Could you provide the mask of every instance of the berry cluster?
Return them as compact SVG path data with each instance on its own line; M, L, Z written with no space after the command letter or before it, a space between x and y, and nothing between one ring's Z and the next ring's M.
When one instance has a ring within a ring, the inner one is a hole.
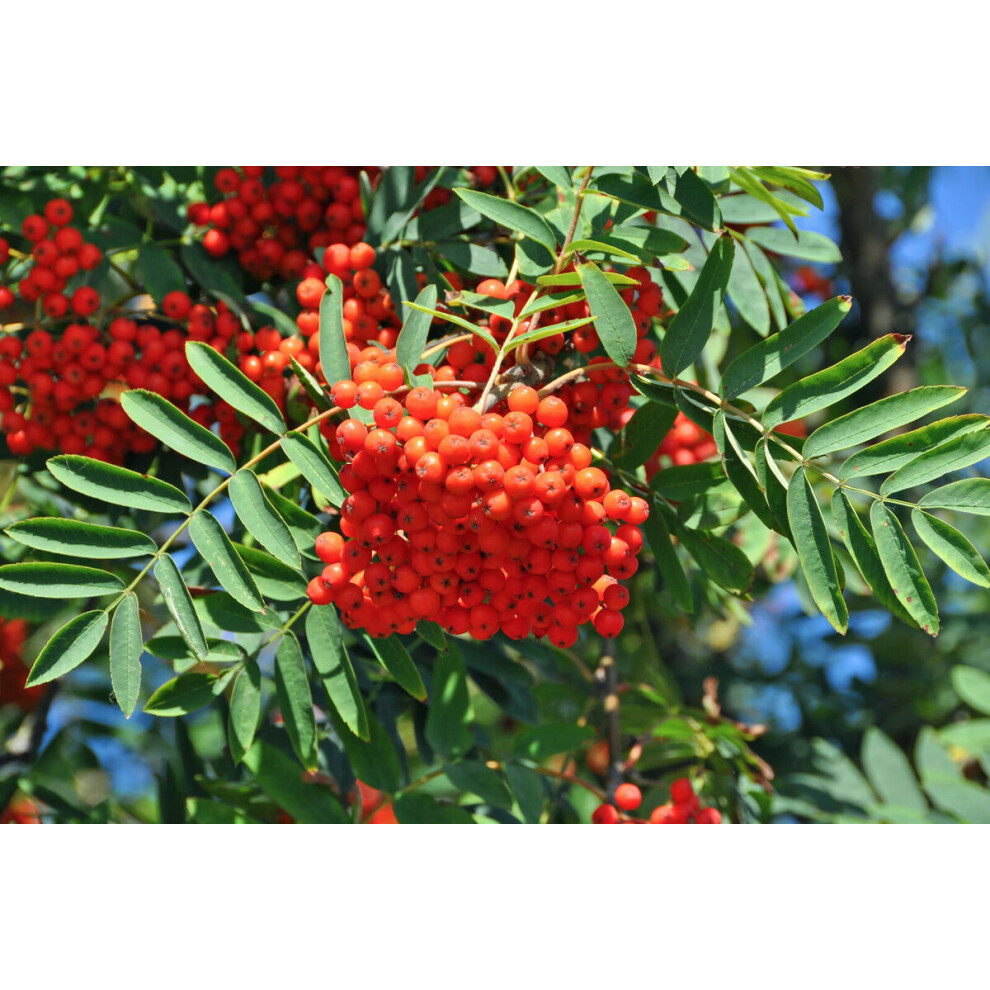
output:
M343 326L345 339L356 344L376 342L386 348L394 347L401 323L395 312L390 293L383 286L379 274L373 267L376 257L374 249L363 241L349 246L343 242L329 244L322 255L321 264L307 263L302 272L303 277L296 289L297 300L302 308L296 322L312 353L319 354L319 305L326 288L325 281L328 274L338 277L343 285Z
M299 279L317 251L336 242L355 245L365 234L364 214L358 177L360 168L334 166L275 167L275 181L267 182L263 167L220 168L214 176L215 187L225 197L212 205L205 202L191 203L187 209L188 220L199 226L209 227L203 238L204 248L215 257L224 256L233 249L242 268L260 282L277 276L288 281Z
M38 449L85 455L105 461L121 463L128 452L150 452L157 446L154 438L131 423L119 403L119 393L127 388L147 388L162 395L186 409L196 387L184 353L186 335L178 329L163 331L149 323L118 316L104 332L85 322L70 323L57 338L44 329L33 329L23 341L16 335L0 336L0 425L12 454L24 456Z
M100 295L91 287L79 286L67 296L68 284L79 272L94 269L102 261L102 253L94 244L84 242L82 232L69 224L73 216L72 206L67 199L59 198L47 202L43 214L31 214L22 223L22 234L31 246L29 255L12 252L8 242L0 237L0 267L5 266L11 257L17 257L29 266L16 285L18 294L23 302L32 304L40 301L43 312L52 320L70 315L86 318L99 309ZM0 312L15 304L15 294L9 285L0 285Z
M44 692L44 687L25 688L25 684L29 673L29 668L24 662L21 655L28 631L24 619L6 620L0 617L0 705L11 704L27 712L35 708Z
M621 631L628 590L619 582L634 575L643 541L639 526L648 515L648 503L611 486L605 473L591 464L591 451L564 428L570 411L557 395L541 398L530 386L515 386L502 409L481 415L459 391L448 395L420 385L400 400L387 396L380 380L337 382L331 391L335 405L347 409L357 404L373 413L373 426L351 417L335 427L330 452L346 463L339 475L349 495L341 508L340 531L320 535L315 548L326 568L309 584L309 596L316 605L337 604L348 627L366 629L373 637L412 632L420 618L437 622L450 632L487 640L500 629L513 639L545 635L556 645L569 648L577 639L579 626L591 621L601 636L614 637Z
M713 807L702 807L689 778L678 778L671 785L670 791L671 801L652 810L648 823L657 824L721 824L721 813ZM626 820L620 812L632 812L639 808L642 802L642 793L634 783L624 783L615 788L614 803L601 804L592 815L592 824L617 824Z
M679 412L672 427L645 466L647 478L650 478L664 467L671 465L687 465L704 461L716 455L717 449L713 436Z

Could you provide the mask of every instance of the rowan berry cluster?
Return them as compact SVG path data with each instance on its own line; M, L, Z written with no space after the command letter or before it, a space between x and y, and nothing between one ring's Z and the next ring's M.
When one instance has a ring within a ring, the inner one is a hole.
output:
M163 331L152 324L118 316L104 332L84 321L70 323L57 338L43 328L30 331L24 339L12 334L0 337L0 425L12 454L25 456L37 449L84 455L119 464L130 451L147 453L155 449L157 441L130 421L119 404L119 393L126 388L144 388L155 391L186 409L196 387L184 353L186 334L177 328Z
M645 465L646 476L650 478L664 467L671 465L688 465L707 460L717 454L717 447L711 434L704 430L679 411L671 429L662 440L656 452Z
M579 627L590 621L603 637L618 636L629 591L619 582L634 575L643 541L639 526L648 515L648 503L611 486L605 473L591 464L591 451L564 428L570 412L558 396L541 397L530 386L515 386L501 410L483 414L468 406L463 393L444 394L422 386L411 389L403 401L387 396L379 380L337 382L332 389L333 404L347 409L357 404L373 413L373 426L351 417L336 426L330 452L346 461L339 478L349 494L341 509L340 532L323 533L315 548L326 567L307 589L315 605L337 604L346 625L379 637L412 632L420 619L437 622L450 632L485 640L501 630L513 639L546 635L556 646L569 647L576 641Z
M0 705L13 705L27 712L31 711L35 708L44 692L44 687L25 688L29 670L22 657L22 650L28 634L27 622L19 619L9 620L0 617Z
M345 339L356 344L377 343L388 349L395 346L401 322L396 314L390 293L383 286L379 275L373 267L376 257L374 249L362 241L350 246L340 241L328 245L322 255L320 264L308 263L302 273L303 277L296 289L297 300L302 308L296 320L299 330L308 341L308 349L316 356L319 351L319 306L326 289L326 275L338 276L343 286L343 327Z
M13 252L7 240L0 237L0 267L4 267L12 257L22 262L27 268L16 284L17 294L23 302L33 304L40 301L43 312L51 319L59 319L68 315L86 318L96 311L100 304L99 294L90 286L78 286L67 296L69 282L81 272L96 268L102 260L102 253L94 244L84 242L82 232L69 224L73 216L72 205L65 198L57 198L46 203L43 214L32 214L23 221L22 233L30 246L29 252ZM0 312L15 304L16 298L13 289L8 285L0 285Z
M713 807L702 807L689 778L677 778L670 786L670 801L654 809L650 814L649 823L656 824L721 824L721 813ZM642 802L642 793L637 785L626 782L615 788L613 803L606 803L599 806L592 815L592 824L615 824L624 822L623 812L632 812L638 809Z
M267 182L264 168L246 166L238 168L220 168L214 176L215 187L225 197L212 205L205 202L191 203L187 209L188 220L199 226L209 227L203 238L203 246L212 256L221 257L234 250L241 268L260 281L265 281L277 275L287 281L298 280L317 251L336 242L354 244L362 240L365 232L365 221L358 176L362 169L336 166L275 167L275 181ZM377 169L365 169L373 178Z

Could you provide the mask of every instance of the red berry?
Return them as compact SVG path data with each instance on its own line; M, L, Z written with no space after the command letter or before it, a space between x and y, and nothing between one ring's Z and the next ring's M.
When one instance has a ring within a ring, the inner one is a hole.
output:
M610 804L602 804L592 813L592 823L597 824L617 824L620 820L620 816L616 807Z
M631 783L622 783L616 788L614 796L615 803L622 811L632 811L638 808L642 802L642 794L639 787Z

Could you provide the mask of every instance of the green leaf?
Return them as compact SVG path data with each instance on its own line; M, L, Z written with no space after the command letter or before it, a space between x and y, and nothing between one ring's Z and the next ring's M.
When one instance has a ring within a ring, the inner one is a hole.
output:
M772 428L784 422L803 417L827 407L856 392L881 374L902 356L909 337L897 334L888 334L830 367L809 376L787 387L768 404L762 418L765 427Z
M286 429L285 422L274 400L258 386L252 382L235 366L204 341L186 341L186 355L192 369L214 393L234 408L273 433L282 434Z
M655 453L658 445L673 425L676 415L676 409L651 402L647 402L637 410L623 428L620 437L620 445L610 452L611 459L619 467L626 470L632 470L645 464Z
M0 566L0 588L24 595L58 599L75 599L113 594L124 590L123 582L116 576L100 569L76 565L47 562L24 562Z
M111 685L118 705L128 719L136 707L140 689L142 670L140 661L143 651L143 638L137 596L132 592L128 592L116 609L111 625L109 646Z
M691 168L667 170L664 183L670 195L680 209L673 215L678 215L709 230L716 230L721 227L723 222L719 204L707 183ZM668 208L667 212L675 212L669 209L670 203L664 203ZM661 200L666 199L661 188Z
M834 745L822 739L813 739L812 744L814 769L823 777L827 792L833 799L854 805L864 809L875 803L875 795L866 779L851 760Z
M340 279L333 274L326 277L327 290L321 299L319 312L320 316L319 346L320 362L324 378L331 386L340 381L349 380L351 376L351 368L343 326L343 287Z
M231 692L228 722L228 736L232 752L238 750L241 757L251 749L261 718L261 670L256 660L248 659L234 678Z
M417 635L430 645L439 651L446 651L448 646L444 629L436 623L423 619L417 622L416 629Z
M394 741L371 711L367 713L369 741L363 741L353 734L334 712L330 712L330 717L343 745L355 777L372 787L391 793L401 788L403 773Z
M176 452L197 462L232 473L236 470L236 462L229 448L220 438L205 427L191 419L159 394L144 390L130 390L121 395L121 404L124 411L133 422Z
M289 359L291 367L307 395L321 413L331 408L331 404L319 380L299 363L295 357L290 355Z
M192 651L193 655L204 662L210 652L189 591L176 564L169 554L164 553L154 566L153 573L159 585L164 602L180 633Z
M296 638L291 631L283 635L275 656L274 678L279 705L285 726L294 750L305 767L312 770L317 768L317 732L311 692L304 658Z
M150 537L133 530L104 526L73 520L50 517L40 517L13 524L5 530L6 534L23 545L46 552L92 559L116 559L155 553L158 547Z
M797 239L789 230L773 227L754 227L747 230L747 237L763 248L774 253L820 263L837 263L842 260L840 250L830 239L819 233L805 230L799 231Z
M528 767L520 764L505 764L504 769L506 780L522 816L529 823L534 824L539 822L542 815L545 793L540 775Z
M261 594L267 598L280 602L297 602L306 597L306 578L297 568L288 565L260 549L233 543L233 548L241 559L254 579Z
M865 443L876 437L907 424L961 397L966 391L964 387L948 386L924 386L887 397L855 410L819 427L808 438L802 450L803 455L808 459Z
M782 534L793 544L793 538L787 518L786 495L788 483L777 465L766 440L760 439L755 448L755 458L757 477L774 518L773 529Z
M189 527L190 537L198 552L209 565L220 585L236 600L245 607L256 612L264 612L265 605L258 588L247 567L238 555L224 529L212 514L204 509L192 516Z
M427 741L444 759L451 759L461 756L471 748L474 737L472 728L473 714L468 692L466 673L462 659L453 649L439 655L434 663L432 691L425 729Z
M626 262L631 261L638 264L641 260L641 255L630 251L620 246L616 242L594 239L581 238L573 240L568 248L568 255L578 251L583 254L600 253L619 258ZM635 285L635 278L631 280Z
M933 776L943 775L948 776L961 776L961 769L953 760L935 729L930 726L924 726L919 733L914 750L914 762L923 781Z
M772 318L779 331L785 328L788 319L776 273L765 253L747 238L743 242L744 249L764 289Z
M231 478L228 490L235 511L249 533L277 558L297 570L302 569L298 550L287 525L269 501L256 475L249 470L240 470Z
M722 211L724 222L730 225L739 225L750 226L756 224L772 224L779 218L775 208L747 193L732 192L719 198L719 205ZM776 196L779 200L797 207L801 206L796 197L789 193L783 193Z
M673 232L653 227L644 227L625 225L596 235L594 239L578 239L571 242L570 249L587 253L598 252L620 257L629 257L646 264L651 264L655 259L670 255L675 255L685 250L687 243L684 238Z
M535 166L536 171L546 178L551 184L566 189L572 188L571 178L567 168L563 166Z
M592 262L580 262L576 266L586 296L591 315L595 318L595 327L602 345L609 357L620 367L624 367L633 357L638 341L635 322L629 308L601 270Z
M134 509L166 513L189 513L192 508L190 501L182 491L167 483L127 469L78 455L60 455L49 459L46 463L51 474L65 486L77 492L109 503Z
M168 252L155 241L146 241L138 250L135 273L156 302L161 303L165 296L173 291L186 291L185 281L181 268Z
M475 824L474 819L467 811L455 805L438 801L423 793L411 792L399 796L394 803L395 818L402 824L427 825L458 825Z
M479 796L489 805L507 810L511 809L513 799L499 773L482 763L473 761L462 761L447 767L445 774L449 780L458 790Z
M919 509L913 509L912 514L912 522L917 533L932 551L953 570L968 581L981 587L990 588L990 569L979 552L965 536L949 524Z
M331 504L337 507L341 506L347 497L347 493L341 484L335 467L319 447L305 435L293 430L281 438L280 443L283 450L289 459L300 471L313 487L319 490Z
M159 634L152 637L144 646L145 651L155 657L174 663L178 661L187 661L191 655L186 641L179 635L163 635ZM245 651L234 642L210 637L207 641L209 652L206 662L218 664L239 662L245 657Z
M910 763L906 756L886 734L875 726L868 729L864 737L862 749L862 764L870 783L884 802L912 809L923 814L929 807L918 785Z
M816 181L826 181L829 177L828 173L817 172L805 169L777 166L762 166L750 168L751 173L761 178L768 183L779 186L792 192L820 210L824 210L824 204L820 192L812 183Z
M440 168L432 168L425 177L410 190L408 196L404 197L402 201L394 203L391 214L385 222L381 231L380 243L388 244L396 240L406 227L416 211L421 207L425 199L433 190L442 176L444 170Z
M316 606L309 609L305 621L306 636L310 655L314 665L322 680L330 701L337 713L353 734L366 742L369 738L369 731L367 713L350 658L343 640L343 631L333 606Z
M277 630L281 628L282 620L274 610L268 610L264 613L255 613L246 609L238 603L227 593L219 591L196 599L195 603L196 611L209 626L219 631L241 632L251 634L258 634L268 630ZM207 659L212 661L212 656Z
M706 461L687 465L674 465L657 473L651 481L651 488L662 497L672 501L679 502L696 495L710 492L731 490L732 486L718 462Z
M376 657L401 687L418 700L426 700L427 693L419 673L401 640L395 635L377 639L364 634L363 638Z
M951 749L962 749L966 756L977 757L990 754L990 719L971 718L965 720L954 722L939 730L939 739Z
M984 670L979 670L975 667L960 666L951 668L952 688L967 705L986 715L990 715L990 675Z
M744 321L765 338L770 330L770 311L766 294L746 250L735 250L730 276L726 289L727 295L736 307Z
M716 241L687 299L671 321L661 344L660 351L664 373L671 379L695 362L705 348L719 313L732 268L735 247L731 237L725 236Z
M282 310L277 307L258 300L252 297L247 301L252 309L270 317L274 326L278 329L284 338L296 336L300 330L295 321Z
M595 176L592 187L611 197L645 210L661 212L684 219L710 230L718 230L721 225L721 215L718 204L706 183L689 169L681 174L673 188L654 185L648 178L637 173L623 174L614 173Z
M871 508L870 517L872 530L878 553L894 593L918 624L933 637L938 635L939 623L936 601L916 555L897 518L882 502L876 501Z
M518 347L552 336L564 334L593 322L596 317L587 317L544 326L510 339L503 346L504 353L509 353Z
M460 270L485 278L489 277L503 279L509 274L509 269L496 251L488 246L461 241L443 241L435 245L437 256Z
M723 373L720 386L720 394L727 399L731 399L773 378L781 371L811 351L834 331L851 307L851 298L838 297L823 304L798 319L778 333L760 342L732 361Z
M947 474L980 462L990 455L990 424L983 429L957 436L919 454L888 477L881 486L880 493L886 495L933 481Z
M169 680L154 692L144 707L144 712L161 717L178 717L200 709L209 704L215 697L216 676L208 673L191 672Z
M863 477L893 471L912 460L922 451L930 449L949 439L984 428L988 422L987 416L970 414L954 417L950 417L880 442L853 455L840 466L838 473L839 478L844 480L854 477Z
M514 749L517 755L538 761L560 753L569 752L579 748L594 737L596 731L590 726L581 726L574 724L544 724L527 729L517 737Z
M722 456L722 466L726 475L752 511L769 528L775 528L776 522L774 515L769 506L766 494L756 474L756 470L734 436L722 410L718 410L714 418L713 431L717 446Z
M934 804L941 809L956 816L964 822L983 824L990 823L990 791L983 787L970 781L939 774L925 777L923 781L923 786Z
M314 544L316 538L325 528L317 518L267 485L263 484L263 492L288 525L298 549L315 560Z
M194 280L205 290L218 297L226 296L228 303L233 302L237 307L244 299L244 294L236 279L217 261L209 256L200 243L182 244L180 255L182 262Z
M577 286L582 284L582 279L580 273L576 271L556 274L542 275L537 278L537 284L542 287L552 288ZM619 286L623 288L638 285L636 280L620 273L614 272L602 272L603 276L612 287Z
M460 200L454 200L445 205L428 211L412 221L418 228L418 236L422 241L437 242L453 236L462 234L478 224L482 219L481 214Z
M396 343L396 362L408 373L412 373L422 360L421 356L426 345L432 321L427 311L435 309L437 301L437 288L431 284L424 287L416 297L415 302L422 309L410 309L406 315Z
M848 610L842 595L835 561L820 506L802 468L798 468L791 477L787 495L788 522L794 538L794 544L802 569L815 602L835 629L844 634L848 625Z
M542 216L535 211L512 201L488 194L464 188L454 188L454 193L470 207L502 226L520 233L546 248L549 254L548 265L553 261L552 254L556 249L556 239L551 229Z
M451 323L481 338L495 351L499 351L499 344L487 330L452 313L447 313L423 307L416 303L406 302L402 304L410 309L424 312L443 321Z
M288 755L269 743L259 739L244 756L243 762L257 781L262 791L296 822L303 824L346 824L349 820L345 811L328 786L305 778L297 763Z
M990 514L990 479L978 478L976 479L965 479L945 485L927 494L920 500L919 505L924 508L938 508L985 516Z
M777 198L771 193L745 169L730 168L729 173L734 183L745 192L771 207L796 238L799 233L791 215L792 211L806 217L808 211L802 207L796 208L790 204Z
M686 550L708 577L717 584L733 594L742 596L747 593L754 579L754 568L742 550L729 540L709 532L690 529L676 521L673 529Z
M665 587L669 590L675 601L682 610L689 614L693 612L693 599L689 583L672 542L669 528L655 501L651 499L650 513L643 526L644 533L653 553Z
M32 667L26 682L27 688L47 683L69 672L88 658L100 643L108 623L107 613L101 610L86 611L72 618L54 634L39 654Z
M864 579L881 605L912 627L918 627L917 623L894 592L887 577L873 538L860 519L844 492L838 490L833 493L831 504L832 515L837 529L852 558Z
M962 701L981 713L990 715L990 673L973 667L962 665L956 665L951 672L951 680L953 688Z

